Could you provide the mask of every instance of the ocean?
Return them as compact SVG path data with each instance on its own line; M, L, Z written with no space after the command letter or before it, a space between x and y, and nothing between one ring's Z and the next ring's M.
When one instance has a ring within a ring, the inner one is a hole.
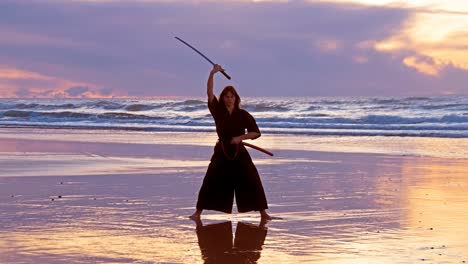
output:
M468 96L439 96L437 97L341 97L270 97L242 98L241 106L255 117L262 133L281 134L352 136L393 136L459 138L468 138ZM27 127L65 129L98 129L152 131L198 132L215 131L214 122L208 110L205 98L179 98L139 99L0 99L0 127Z

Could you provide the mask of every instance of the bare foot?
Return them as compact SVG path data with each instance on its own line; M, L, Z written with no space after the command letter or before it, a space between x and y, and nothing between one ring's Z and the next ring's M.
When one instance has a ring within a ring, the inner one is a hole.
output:
M189 215L189 219L196 221L201 219L200 218L200 217L202 213L202 210L196 210L196 212L190 216Z
M261 216L261 219L264 220L268 221L273 219L273 217L272 217L264 210L260 212Z
M200 215L195 213L193 215L189 216L189 219L196 221L194 220L200 220Z

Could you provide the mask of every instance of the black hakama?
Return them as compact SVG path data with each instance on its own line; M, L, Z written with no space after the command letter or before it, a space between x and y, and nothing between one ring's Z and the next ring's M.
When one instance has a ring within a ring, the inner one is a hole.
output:
M216 97L208 104L210 112L215 120L216 128L219 139L216 145L201 188L199 194L196 208L199 210L213 210L231 213L234 198L235 196L238 212L259 211L264 210L268 208L264 190L257 170L247 150L242 144L236 145L229 143L233 137L244 135L246 130L249 132L260 132L255 120L248 112L242 109L235 109L230 115L226 108L221 105Z

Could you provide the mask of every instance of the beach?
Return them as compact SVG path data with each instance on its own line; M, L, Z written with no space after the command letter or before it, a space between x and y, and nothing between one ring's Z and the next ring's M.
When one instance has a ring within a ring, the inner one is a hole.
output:
M240 263L421 263L464 263L468 261L468 244L464 232L468 225L468 192L467 139L450 138L346 137L290 135L265 135L252 143L272 151L276 156L270 157L249 148L261 176L269 204L269 213L278 218L263 225L255 212L228 214L205 211L200 223L189 220L216 140L214 133L202 132L153 132L64 129L0 128L0 263L203 263L207 262Z
M389 0L228 0L0 0L0 264L303 264L468 264L468 0Z

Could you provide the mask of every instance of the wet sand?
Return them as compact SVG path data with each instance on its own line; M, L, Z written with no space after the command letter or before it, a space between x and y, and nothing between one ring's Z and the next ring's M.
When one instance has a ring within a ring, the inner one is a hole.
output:
M186 218L192 213L215 139L212 134L119 132L115 133L97 132L18 129L2 129L0 135L0 263L202 263L206 262L241 263L468 263L468 241L465 234L468 227L468 158L459 152L447 151L445 147L454 144L449 140L408 140L418 145L417 152L405 145L389 148L382 147L390 139L375 140L363 139L364 153L350 152L359 149L359 138L346 146L342 138L328 139L329 151L326 144L314 143L313 139L297 136L292 143L291 137L267 135L254 143L273 151L276 156L270 157L250 150L263 181L272 215L283 218L263 224L256 213L229 214L206 211L198 224ZM443 155L419 155L420 151L437 150L438 145ZM466 140L458 140L458 146L466 145Z

